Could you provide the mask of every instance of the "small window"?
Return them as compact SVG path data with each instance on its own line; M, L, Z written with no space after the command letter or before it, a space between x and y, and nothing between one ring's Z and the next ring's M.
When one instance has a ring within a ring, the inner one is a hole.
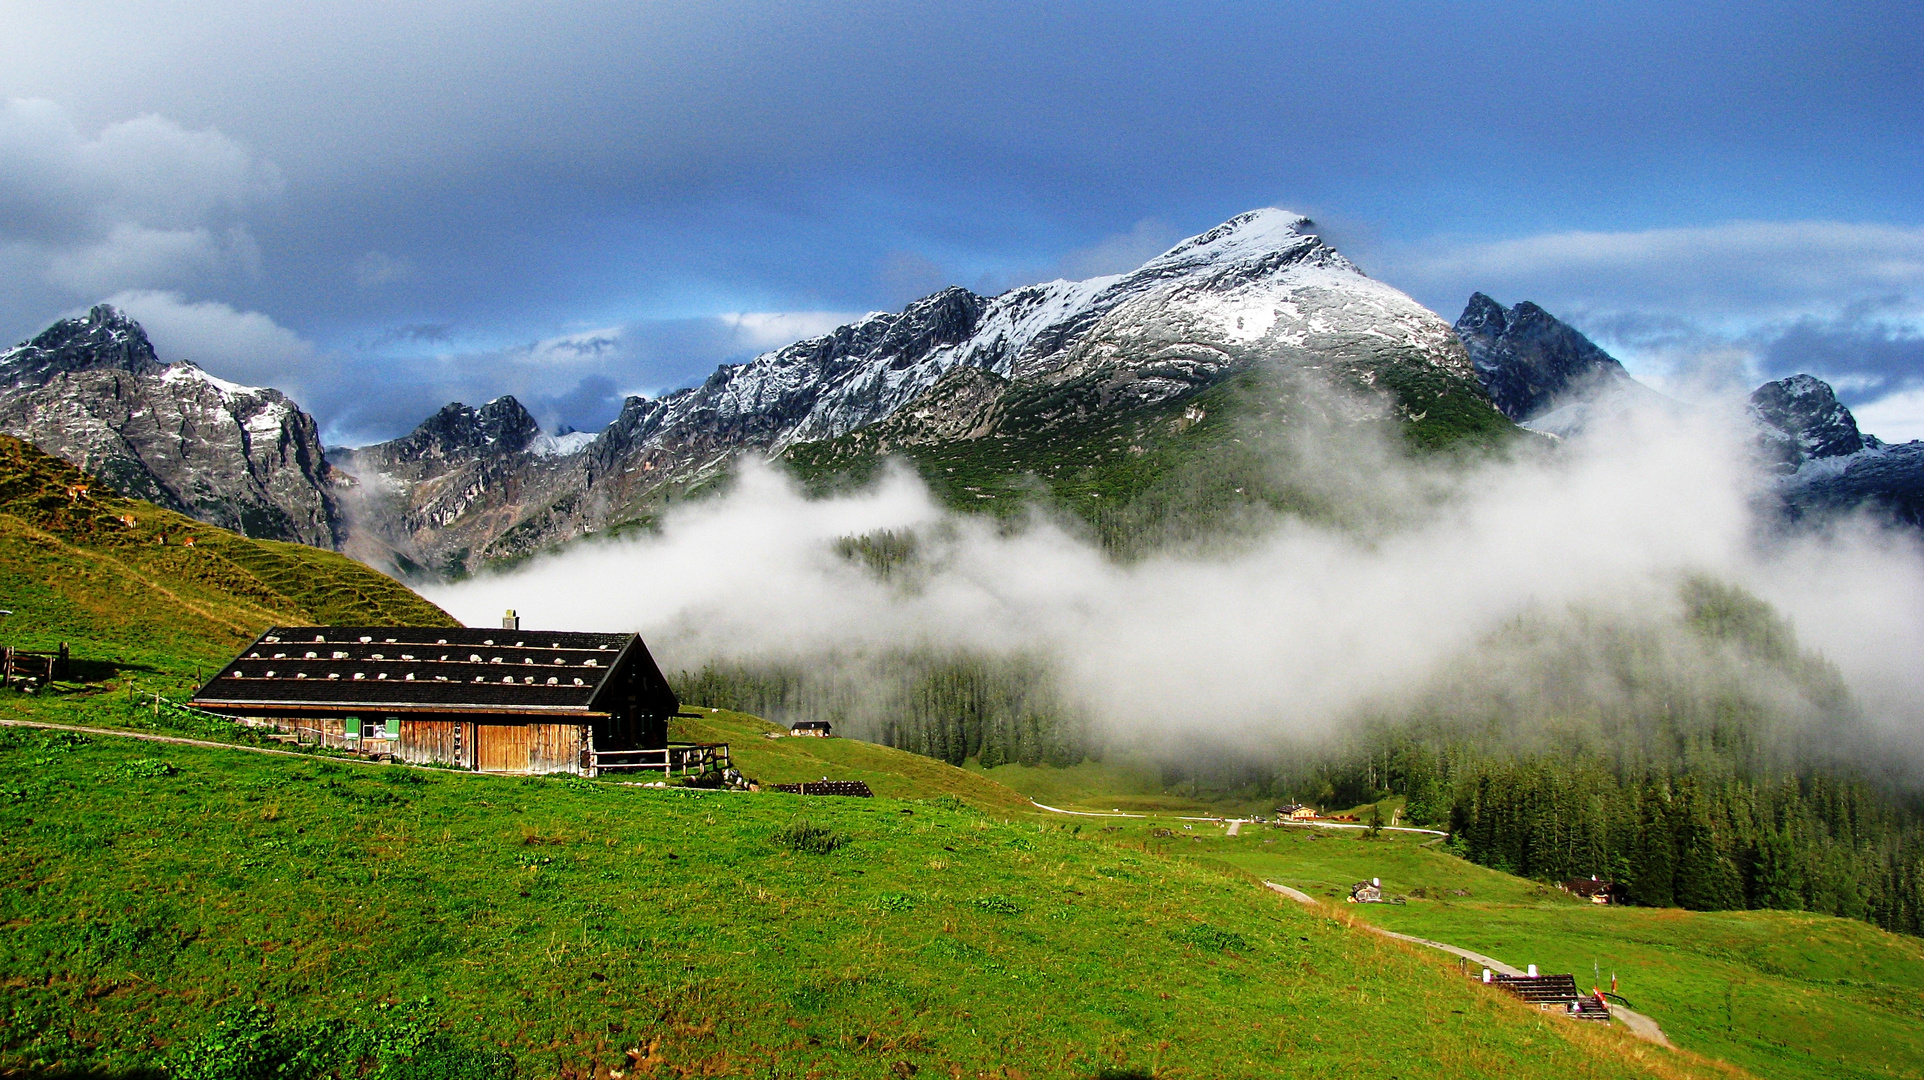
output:
M362 734L361 718L357 716L349 716L344 719L345 736L350 739L359 739Z

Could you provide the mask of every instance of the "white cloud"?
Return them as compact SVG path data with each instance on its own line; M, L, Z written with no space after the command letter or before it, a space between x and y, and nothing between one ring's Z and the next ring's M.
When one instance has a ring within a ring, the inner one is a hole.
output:
M546 364L577 364L583 362L594 362L623 355L625 351L623 330L619 325L575 332L535 342L522 348L508 351L507 356L514 359Z
M1492 242L1460 243L1438 242L1389 254L1385 277L1425 293L1448 288L1458 304L1472 291L1484 291L1507 303L1524 298L1589 311L1629 311L1676 314L1696 322L1721 321L1746 326L1769 320L1841 315L1867 302L1891 304L1902 314L1924 317L1924 228L1829 221L1777 222L1744 221L1704 227L1618 232L1562 232Z
M260 262L258 247L244 228L236 226L218 234L207 228L159 229L123 222L113 226L95 242L43 251L46 280L77 296L129 288L155 288L183 285L218 277L229 271L257 273Z
M1128 272L1162 254L1185 236L1184 232L1167 222L1153 217L1139 220L1129 231L1108 236L1089 246L1069 252L1058 261L1051 276L1072 280L1077 280Z
M113 294L106 300L142 324L162 361L191 360L214 375L240 382L275 387L294 394L313 381L321 355L314 345L261 312L239 310L222 302L185 300L179 293L160 291L130 291Z
M0 110L0 228L0 240L17 304L33 304L39 292L75 301L118 290L181 287L227 275L258 273L261 253L241 216L277 196L282 184L278 170L217 129L190 130L169 119L151 114L108 125L92 136L82 131L58 104L49 101L13 99Z
M862 317L855 313L824 311L800 311L796 312L751 312L725 313L714 317L733 335L740 348L759 352L784 346L797 341L822 335Z
M1911 389L1893 393L1853 408L1860 430L1875 435L1888 442L1900 442L1924 439L1924 389Z

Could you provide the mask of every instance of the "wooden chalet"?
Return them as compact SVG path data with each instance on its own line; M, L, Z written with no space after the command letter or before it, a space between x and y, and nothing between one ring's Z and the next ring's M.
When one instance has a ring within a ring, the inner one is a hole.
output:
M500 629L309 626L271 628L203 686L189 703L199 709L276 730L301 742L377 754L414 764L439 764L486 772L595 774L612 769L688 767L690 750L701 768L726 767L726 747L683 747L680 759L668 742L668 722L679 710L678 700L638 635Z
M830 721L813 720L815 721L798 721L791 726L790 734L794 736L831 737L832 729Z

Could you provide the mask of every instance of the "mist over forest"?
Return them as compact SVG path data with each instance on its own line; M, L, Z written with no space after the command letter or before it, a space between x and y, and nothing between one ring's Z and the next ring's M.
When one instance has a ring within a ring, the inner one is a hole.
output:
M1626 880L1644 902L1714 907L1791 906L1862 916L1914 932L1918 924L1919 647L1924 645L1924 562L1914 540L1863 517L1796 531L1770 518L1738 411L1655 409L1628 413L1566 441L1525 435L1493 448L1417 456L1361 402L1244 432L1240 499L1188 511L1209 527L1169 532L1120 555L1082 518L1036 505L1023 515L992 517L946 510L908 466L889 468L867 485L814 498L777 465L745 462L724 495L676 506L649 535L590 543L428 594L459 617L480 623L513 606L534 626L557 621L642 631L689 703L739 708L782 721L829 719L840 732L960 763L1069 765L1103 757L1153 763L1165 782L1342 808L1400 794L1408 821L1450 829L1476 861L1535 876L1604 873ZM1637 846L1661 833L1665 857ZM1837 891L1846 878L1881 886Z

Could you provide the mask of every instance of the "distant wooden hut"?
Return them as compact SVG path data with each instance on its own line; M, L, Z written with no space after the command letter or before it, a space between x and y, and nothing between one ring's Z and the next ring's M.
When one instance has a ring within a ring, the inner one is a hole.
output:
M1561 883L1560 888L1575 895L1590 900L1593 904L1606 905L1625 903L1626 898L1625 891L1621 885L1613 881L1592 875L1589 879L1575 878Z
M812 721L799 721L791 725L790 732L791 736L831 737L831 723L827 721L816 720Z
M1300 804L1292 804L1277 808L1277 815L1279 819L1293 821L1307 821L1314 820L1317 815L1316 810L1312 807Z
M594 774L627 768L726 768L726 747L670 747L667 728L680 703L638 635L425 627L271 627L203 686L190 701L194 707L275 730L298 741L390 756L405 763L446 765L486 772Z

